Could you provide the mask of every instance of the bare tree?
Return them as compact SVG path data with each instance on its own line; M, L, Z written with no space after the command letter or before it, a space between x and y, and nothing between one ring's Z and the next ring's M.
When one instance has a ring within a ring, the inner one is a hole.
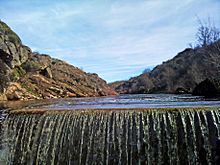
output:
M217 73L216 77L219 78L220 78L220 40L218 41L217 41L213 43L212 44L207 46L205 50L206 55L211 63L211 65L215 67L217 69Z
M202 46L206 46L211 44L214 43L220 39L220 31L210 19L209 17L207 20L203 21L202 20L198 18L198 23L199 25L196 35L197 46L202 47Z
M207 64L210 64L213 69L215 68L217 74L216 77L219 78L220 78L220 31L215 25L213 21L209 18L206 20L202 20L198 18L198 27L196 35L196 47L203 47L203 53L205 58L203 60L207 61Z

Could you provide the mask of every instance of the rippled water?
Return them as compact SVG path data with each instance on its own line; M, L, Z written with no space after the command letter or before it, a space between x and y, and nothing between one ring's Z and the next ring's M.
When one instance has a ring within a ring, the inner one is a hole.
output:
M108 97L101 97L79 98L70 98L62 99L40 100L35 101L17 102L10 102L11 106L17 108L25 107L29 109L32 108L36 108L57 109L85 109L102 108L100 109L107 108L149 108L172 107L184 107L207 106L220 106L220 99L207 99L203 97L198 96L186 95L162 94L140 94L138 95L123 95Z

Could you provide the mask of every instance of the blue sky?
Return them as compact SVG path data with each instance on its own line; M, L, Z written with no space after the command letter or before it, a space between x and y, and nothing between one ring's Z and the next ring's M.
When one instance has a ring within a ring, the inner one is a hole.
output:
M53 57L64 60L82 69L87 72L94 72L109 82L126 79L139 74L146 68L150 68L163 62L173 57L180 51L186 48L190 42L193 42L196 31L197 23L197 17L203 19L210 17L215 21L216 26L220 27L220 0L21 0L0 0L0 19L7 23L21 38L24 44L28 45L34 51L49 54Z

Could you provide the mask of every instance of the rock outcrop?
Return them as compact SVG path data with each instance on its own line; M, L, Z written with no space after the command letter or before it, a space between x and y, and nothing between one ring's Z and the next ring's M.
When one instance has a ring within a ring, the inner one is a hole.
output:
M114 95L118 94L114 90L107 85L107 83L96 74L87 73L63 61L56 59L52 58L48 55L36 53L33 53L29 47L23 45L19 37L4 23L0 21L0 90L0 100L15 100L38 99L52 98L67 97L84 97Z
M20 38L4 23L2 22L0 22L0 52L1 56L0 57L9 67L13 69L14 68L17 66L19 66L28 59L28 54L32 53L31 52L30 48L29 48L26 46L22 45Z
M172 59L167 61L162 64L155 67L151 72L140 75L132 78L127 81L123 81L109 84L119 93L155 93L159 92L166 93L191 93L196 86L198 84L203 81L207 78L212 79L220 76L220 63L219 65L220 57L220 40L215 43L204 47L192 49L187 49L180 53Z

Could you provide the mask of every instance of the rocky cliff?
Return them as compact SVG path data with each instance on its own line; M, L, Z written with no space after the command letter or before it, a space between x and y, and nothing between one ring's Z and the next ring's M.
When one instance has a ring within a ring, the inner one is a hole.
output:
M122 93L154 93L158 92L169 93L191 93L196 86L198 84L203 81L207 78L212 79L220 76L220 61L220 41L213 44L203 47L192 49L186 49L182 52L178 53L173 59L169 60L158 66L154 68L151 72L140 75L132 78L127 81L116 82L110 84L117 92Z
M107 83L96 74L90 74L83 71L78 68L71 65L63 61L56 59L52 58L48 55L43 54L33 53L29 47L23 45L20 38L7 26L4 22L0 21L0 89L0 100L14 100L37 99L51 98L68 97L100 96L113 95L117 94L114 90L107 85Z

